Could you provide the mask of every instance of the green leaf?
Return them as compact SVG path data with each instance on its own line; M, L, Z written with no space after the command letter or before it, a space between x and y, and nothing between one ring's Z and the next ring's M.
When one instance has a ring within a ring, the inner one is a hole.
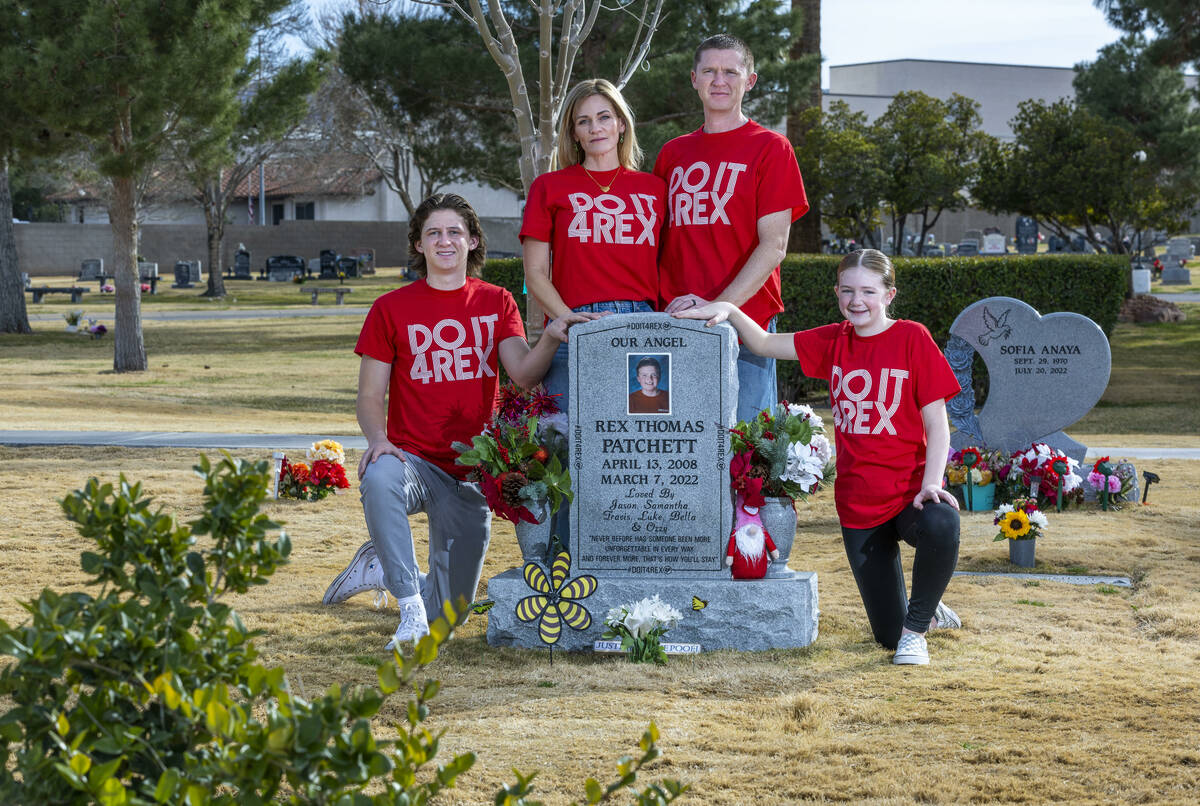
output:
M180 773L174 768L168 768L160 775L155 791L155 800L159 803L167 803L173 798L178 787L180 779Z
M603 796L603 789L596 779L592 778L588 778L585 783L585 789L589 803L593 804L599 802Z
M378 676L381 691L385 694L391 694L400 688L401 682L395 664L390 662L382 664L378 667Z

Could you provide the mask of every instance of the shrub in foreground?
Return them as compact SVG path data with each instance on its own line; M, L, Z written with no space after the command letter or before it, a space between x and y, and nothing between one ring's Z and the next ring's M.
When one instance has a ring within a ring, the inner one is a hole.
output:
M289 537L259 510L270 481L267 463L247 463L227 456L213 466L204 456L195 470L205 480L203 516L188 526L180 526L123 477L116 487L93 480L61 502L66 514L97 547L80 558L94 592L57 593L48 589L24 605L31 619L17 628L0 621L0 653L12 657L0 675L0 692L8 707L0 718L0 803L192 804L424 804L474 764L472 752L435 765L440 737L422 726L440 683L416 679L434 660L466 608L449 606L409 657L398 655L378 667L378 687L343 691L336 685L311 702L294 694L282 668L257 665L254 637L223 598L264 583L290 553ZM591 778L585 784L585 803L598 803L628 792L641 804L671 803L685 788L669 779L640 791L633 788L639 768L659 755L653 723L640 740L641 756L619 761L617 780L604 787ZM403 688L410 694L396 740L377 739L370 723L388 697ZM532 777L516 773L517 783L498 792L495 803L531 806ZM197 535L209 537L203 550L197 546Z

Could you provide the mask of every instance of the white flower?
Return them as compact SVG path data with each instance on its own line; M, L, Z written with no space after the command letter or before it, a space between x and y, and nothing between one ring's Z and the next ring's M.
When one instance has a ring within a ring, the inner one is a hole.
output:
M665 602L656 594L651 598L644 598L636 603L623 605L610 610L605 622L615 628L622 629L634 638L641 638L656 630L664 632L682 620L682 614Z
M1048 526L1048 521L1045 515L1040 511L1036 511L1028 513L1029 521L1041 529L1046 529Z
M344 464L345 460L345 455L344 450L340 443L333 440L323 440L318 442L313 443L307 451L306 456L307 461L311 462L319 460L324 460L340 464Z
M1061 477L1063 486L1064 493L1073 491L1082 484L1082 478L1074 473L1069 473Z
M787 462L784 472L780 477L782 481L789 481L797 483L807 490L811 489L822 477L825 464L818 455L813 453L809 446L797 443L793 443L788 447Z
M811 427L817 431L823 430L823 422L821 417L815 413L811 407L801 404L788 404L787 409L789 414L793 416L800 417L809 421Z
M997 518L1001 517L1003 514L1008 513L1014 511L1013 505L1009 504L1001 504L997 509L995 514Z
M828 464L832 456L832 447L828 439L822 434L814 434L808 447L814 456L820 460L822 469Z

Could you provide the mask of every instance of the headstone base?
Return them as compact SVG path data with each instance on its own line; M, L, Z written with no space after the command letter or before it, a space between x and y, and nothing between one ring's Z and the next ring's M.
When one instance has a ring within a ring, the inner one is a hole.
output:
M656 594L684 615L683 620L669 631L667 638L673 642L699 643L703 651L726 649L749 651L804 647L814 642L818 633L818 608L817 573L799 571L791 578L748 581L630 577L602 577L595 593L580 602L592 616L592 626L580 632L564 625L556 649L567 651L591 650L606 628L604 621L610 609ZM537 635L537 622L518 621L514 610L521 599L534 593L525 582L521 568L512 568L488 580L487 597L495 602L488 615L487 640L490 645L543 650L546 646ZM693 597L704 604L701 610L693 610Z
M1190 269L1183 267L1165 267L1162 272L1161 281L1163 285L1191 285Z

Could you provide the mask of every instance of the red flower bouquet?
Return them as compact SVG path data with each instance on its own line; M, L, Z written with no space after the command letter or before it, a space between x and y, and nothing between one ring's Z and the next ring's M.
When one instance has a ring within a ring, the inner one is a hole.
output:
M536 523L540 520L533 511L549 505L548 516L571 498L571 480L566 465L566 424L552 395L539 390L527 392L512 384L506 384L501 390L500 403L481 435L474 436L470 445L458 442L452 445L460 454L456 463L474 467L471 477L478 480L491 510L498 516L515 523L519 521Z

